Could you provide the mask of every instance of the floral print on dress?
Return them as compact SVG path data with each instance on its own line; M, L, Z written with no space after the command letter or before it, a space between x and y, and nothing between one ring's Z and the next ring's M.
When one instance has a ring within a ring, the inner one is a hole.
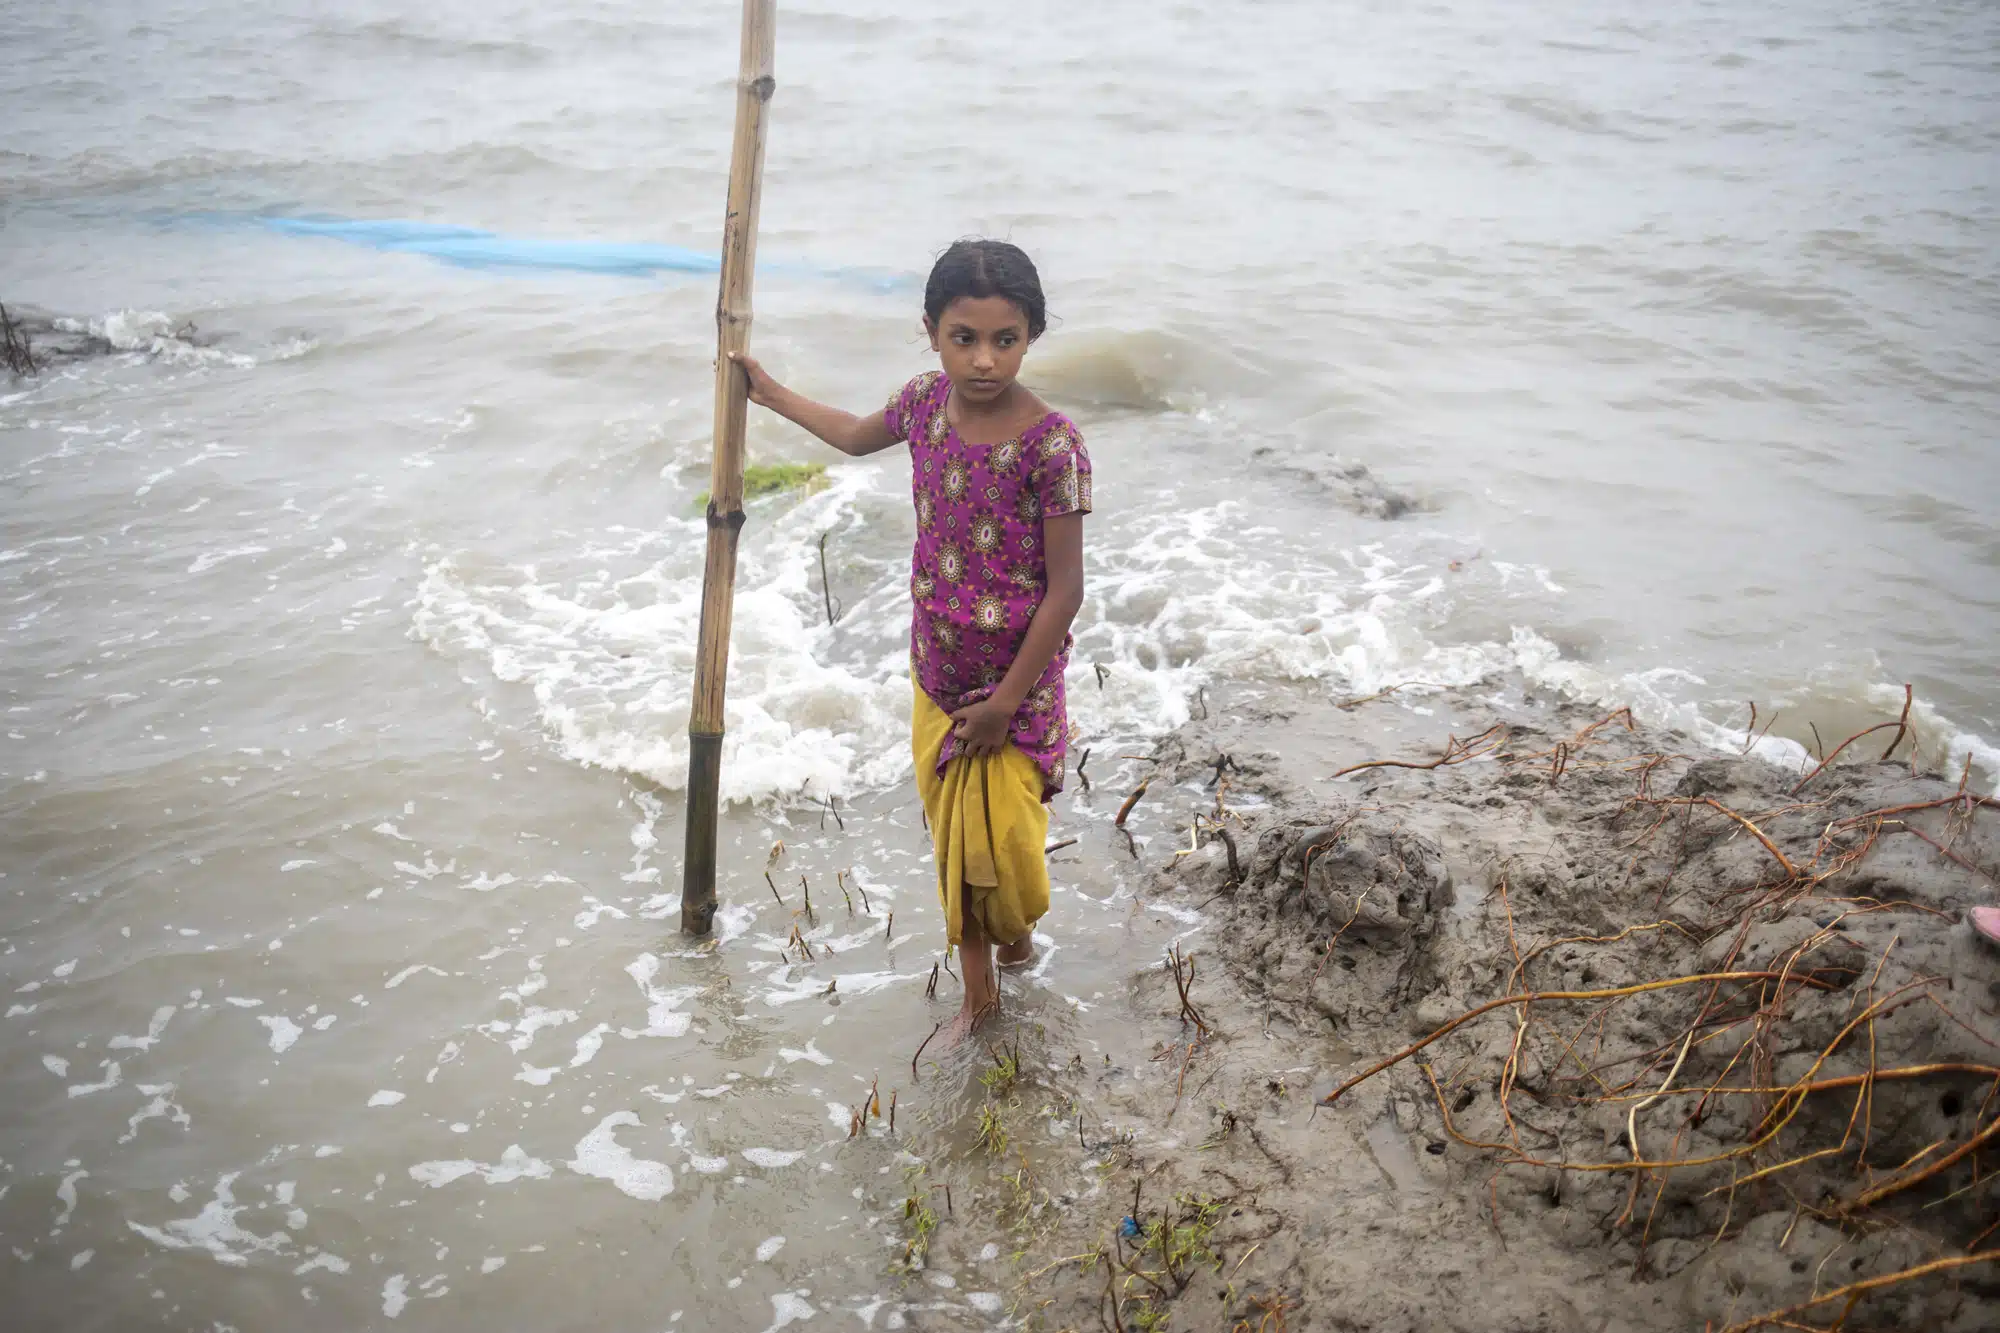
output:
M920 689L949 714L987 697L1003 678L1048 588L1041 524L1046 518L1091 511L1090 461L1076 425L1054 412L1012 440L990 445L968 444L951 426L946 412L951 382L934 370L914 378L889 399L883 418L890 432L910 445L917 532L912 564L912 665ZM1010 741L1035 761L1043 776L1045 801L1063 788L1069 737L1064 676L1071 650L1068 639L1027 695L1010 725ZM947 741L938 759L939 773L958 752L955 738Z

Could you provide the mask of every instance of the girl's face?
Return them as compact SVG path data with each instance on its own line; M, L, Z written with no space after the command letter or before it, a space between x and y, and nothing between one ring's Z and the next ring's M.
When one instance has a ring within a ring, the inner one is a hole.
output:
M946 307L936 325L924 320L933 350L937 352L956 393L975 404L993 402L1015 382L1029 341L1027 318L1018 306L1002 296L968 297L957 298Z

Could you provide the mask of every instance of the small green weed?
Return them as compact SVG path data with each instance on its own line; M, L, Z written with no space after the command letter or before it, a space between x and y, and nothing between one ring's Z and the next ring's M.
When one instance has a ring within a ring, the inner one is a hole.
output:
M745 502L793 490L817 490L826 483L826 465L818 462L805 463L781 462L769 464L752 464L745 467L743 489ZM705 490L696 497L694 508L699 512L706 512L712 494Z
M977 1141L984 1150L996 1157L1004 1153L1009 1140L1003 1118L998 1107L990 1104L982 1108Z
M921 1267L927 1258L932 1239L938 1227L938 1217L923 1194L912 1194L906 1198L905 1220L910 1230L911 1238L906 1245L903 1258L905 1266L912 1268Z
M994 1067L986 1070L980 1075L980 1082L990 1092L998 1095L1010 1089L1019 1077L1020 1071L1019 1043L1004 1051L996 1051L989 1046L988 1051L994 1062Z
M1146 1249L1158 1253L1177 1293L1185 1289L1200 1265L1219 1261L1209 1245L1221 1214L1221 1204L1205 1196L1185 1194L1176 1196L1161 1223L1153 1228L1147 1238Z

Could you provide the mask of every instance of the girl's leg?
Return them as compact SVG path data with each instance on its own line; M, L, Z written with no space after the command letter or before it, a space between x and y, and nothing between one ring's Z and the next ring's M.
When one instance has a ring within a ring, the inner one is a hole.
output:
M959 952L964 984L964 1000L960 1018L968 1031L990 1009L998 1007L1000 997L993 955L993 946L975 912L965 911L963 921L962 938Z
M1017 967L1032 961L1034 954L1032 931L1012 943L1000 946L997 952L997 962L1002 967Z

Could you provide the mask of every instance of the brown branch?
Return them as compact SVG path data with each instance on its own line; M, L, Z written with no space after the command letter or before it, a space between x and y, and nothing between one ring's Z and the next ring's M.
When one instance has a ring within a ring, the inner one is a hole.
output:
M1983 1129L1952 1152L1920 1170L1865 1191L1839 1209L1845 1215L1870 1206L1889 1196L1902 1191L1951 1167L2000 1133L2000 1118L1996 1118Z
M1355 1086L1417 1053L1468 1022L1494 1010L1517 1004L1531 1004L1551 1000L1601 999L1614 998L1708 982L1736 980L1783 980L1787 974L1767 971L1741 971L1699 974L1601 990L1530 992L1501 997L1466 1012L1400 1052L1381 1061L1338 1087L1321 1100L1320 1105L1330 1105ZM1808 974L1790 977L1793 981L1826 989L1833 988Z
M1905 701L1897 723L1897 733L1881 757L1881 761L1887 761L1902 742L1908 730L1908 720L1913 701L1913 686L1909 683L1905 683Z
M1389 767L1426 771L1461 763L1491 750L1504 740L1506 733L1505 724L1496 724L1478 735L1463 741L1454 736L1449 736L1445 751L1434 760L1423 762L1392 760L1367 761L1344 768L1329 776L1328 781L1362 770Z
M1870 1292L1916 1279L1933 1273L2000 1259L2000 1249L1992 1249L1973 1254L1943 1258L1910 1268L1836 1288L1799 1304L1729 1325L1721 1333L1745 1333L1763 1326L1780 1324L1795 1327L1790 1318L1831 1301L1845 1298L1851 1303Z

